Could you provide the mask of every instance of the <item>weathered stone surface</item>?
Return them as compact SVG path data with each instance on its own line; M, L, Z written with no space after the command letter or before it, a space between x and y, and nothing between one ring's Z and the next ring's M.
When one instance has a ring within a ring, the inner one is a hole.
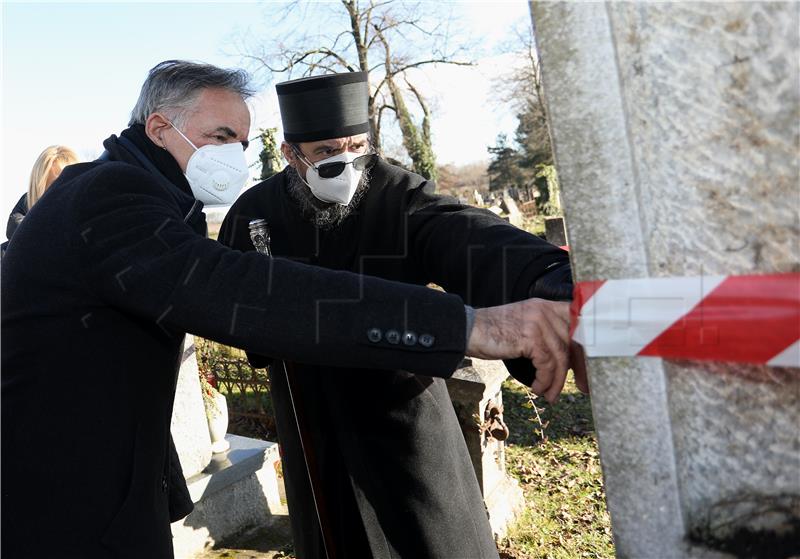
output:
M208 465L212 455L211 444L205 410L202 399L197 362L194 349L194 339L191 335L187 335L184 344L184 353L177 384L171 427L171 431L184 473L187 478L191 477L199 473Z
M502 408L502 398L501 385L509 375L502 361L490 361L472 358L465 360L464 364L447 381L447 387L462 429L473 466L486 504L493 533L498 540L505 535L508 525L524 506L524 499L521 488L515 480L506 474L505 461L505 443L490 436L480 428L490 402Z
M523 217L516 203L512 197L506 193L502 196L500 204L501 209L505 212L505 217L508 221L508 222L517 227L523 227Z
M207 470L187 480L189 490L196 509L187 517L172 524L173 546L176 558L190 558L210 547L230 540L256 529L264 529L278 523L285 532L285 519L289 512L281 498L282 484L277 475L277 465L279 461L278 448L276 443L251 439L228 434L227 439L232 445L227 452L215 455Z
M800 146L800 6L796 3L540 3L532 5L574 269L578 280L689 275L800 271L800 193L798 153ZM620 557L715 556L713 550L685 544L688 534L707 527L722 541L740 528L781 528L800 508L800 375L793 371L715 363L667 362L651 359L592 359L590 369L594 412L617 553ZM783 507L783 511L768 515L769 507Z
M187 518L172 524L174 557L185 559L193 557L209 547L258 528L267 528L277 522L285 528L288 511L282 500L283 486L277 475L279 459L277 443L230 435L225 436L231 447L224 452L212 455L209 431L202 395L192 336L187 336L177 387L171 429L192 500L195 505L194 510Z

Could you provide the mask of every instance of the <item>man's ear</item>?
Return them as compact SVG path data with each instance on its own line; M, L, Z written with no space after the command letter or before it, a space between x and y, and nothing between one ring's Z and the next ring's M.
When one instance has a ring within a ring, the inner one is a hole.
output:
M163 134L172 127L171 123L165 116L160 113L153 113L147 117L145 124L145 131L149 139L159 146L165 149L166 148L163 138Z
M296 171L298 168L298 164L297 157L291 147L288 143L284 141L281 145L281 151L283 156L291 167L293 167Z

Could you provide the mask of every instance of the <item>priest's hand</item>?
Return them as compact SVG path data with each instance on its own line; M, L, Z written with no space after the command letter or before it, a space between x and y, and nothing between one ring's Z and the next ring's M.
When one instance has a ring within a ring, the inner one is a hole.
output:
M530 359L537 372L531 388L533 392L544 397L551 403L556 401L564 386L568 369L573 366L576 382L580 390L588 391L585 367L581 347L571 341L569 335L569 303L536 299L529 299L516 303L475 310L475 322L467 346L467 355L487 359L508 359L521 357Z

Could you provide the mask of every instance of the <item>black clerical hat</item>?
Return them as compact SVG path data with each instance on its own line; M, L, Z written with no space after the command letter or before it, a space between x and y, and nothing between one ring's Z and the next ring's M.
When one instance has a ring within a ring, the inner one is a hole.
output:
M350 72L307 77L280 83L276 85L285 140L289 142L307 142L344 137L365 133L369 131L368 105L369 87L367 72Z

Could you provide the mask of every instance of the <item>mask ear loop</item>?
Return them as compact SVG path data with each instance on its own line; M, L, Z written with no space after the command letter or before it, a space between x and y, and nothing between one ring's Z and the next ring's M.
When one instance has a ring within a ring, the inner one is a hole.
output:
M316 169L312 163L308 161L294 144L289 144L292 150L298 158L302 160L308 166ZM298 176L305 185L310 189L312 188L304 176L302 176L298 171L297 174Z
M303 163L312 168L318 172L318 170L316 166L306 158L295 144L289 144L297 157L301 159Z
M167 121L179 134L182 138L190 144L195 150L196 151L198 151L198 148L174 125L171 121Z

